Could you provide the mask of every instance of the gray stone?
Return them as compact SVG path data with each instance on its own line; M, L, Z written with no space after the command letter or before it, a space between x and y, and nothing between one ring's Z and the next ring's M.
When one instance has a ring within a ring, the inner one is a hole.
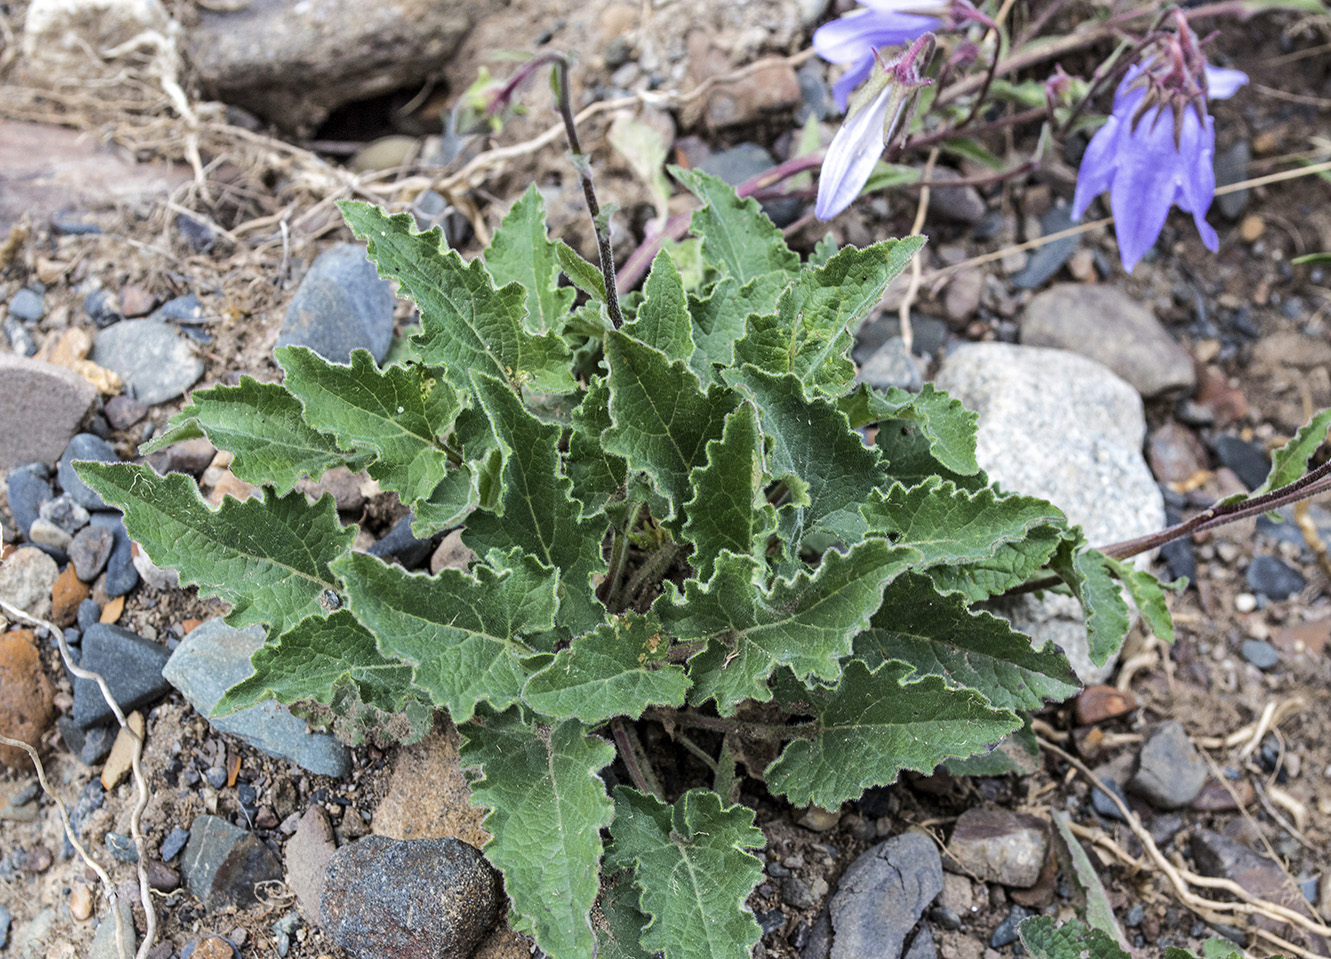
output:
M97 392L88 382L72 370L0 351L0 420L5 426L0 432L0 470L7 471L19 464L33 461L54 463L71 439L91 414L97 399Z
M288 888L295 894L301 911L308 921L317 924L320 920L320 907L328 864L336 851L336 841L327 815L320 805L312 805L301 818L296 833L286 844L284 852Z
M923 384L923 371L920 363L906 348L904 339L894 335L875 351L861 364L856 377L856 382L864 382L881 389L896 387L914 392L919 391Z
M943 887L943 871L937 847L930 838L920 832L907 832L876 845L857 858L844 873L830 905L831 926L834 934L830 955L832 959L897 959L901 956L906 936Z
M1279 662L1279 654L1275 646L1267 642L1258 640L1248 639L1241 644L1240 651L1245 661L1263 671L1268 671L1275 668Z
M1173 391L1189 392L1197 385L1192 358L1169 334L1150 311L1115 286L1070 283L1057 285L1031 299L1021 323L1020 339L1024 345L1068 350L1098 361L1129 382L1145 399Z
M168 862L181 852L187 844L190 834L189 830L179 827L174 827L171 831L163 840L159 848L159 853L163 862Z
M133 547L123 523L123 518L117 513L97 513L92 515L91 526L105 528L111 531L113 538L113 544L106 566L105 590L109 597L114 598L126 594L139 583L138 573L133 563Z
M6 315L0 322L0 327L9 343L13 354L23 357L32 357L37 353L38 347L28 330L19 320L12 316Z
M1145 426L1142 402L1135 390L1100 364L1072 353L999 343L973 343L960 346L945 357L936 384L979 414L977 456L980 466L1007 490L1048 499L1062 510L1070 523L1081 524L1092 545L1107 545L1161 529L1165 518L1163 498L1142 456ZM1052 641L1064 650L1081 680L1088 684L1103 682L1113 671L1114 656L1103 665L1091 663L1080 606L1073 597L1048 595L1041 599L1027 596L997 605L1019 630L1032 636L1038 646ZM1150 556L1137 560L1145 567Z
M929 922L922 922L918 931L905 952L903 959L936 959L938 951Z
M81 667L102 674L112 695L125 712L153 703L169 692L170 686L161 673L169 654L165 647L150 641L124 628L111 624L97 623L83 634ZM110 721L113 715L97 684L92 680L75 678L71 717L83 730Z
M117 729L110 726L97 726L84 730L68 716L60 716L57 720L57 725L64 743L71 752L76 755L81 763L89 767L101 764L108 757L114 742Z
M1082 235L1078 234L1044 244L1032 252L1025 266L1011 278L1011 284L1019 289L1037 289L1055 276L1080 245ZM1054 206L1040 218L1041 234L1046 236L1066 230L1073 225L1070 206Z
M40 517L31 524L28 534L29 541L34 545L50 547L55 550L62 552L66 551L72 541L72 537L57 525L46 519Z
M371 835L341 847L333 857L327 870L321 904L322 925L335 941L357 959L377 959L386 955L404 959L465 959L500 915L500 887L498 875L475 848L452 837L417 840L398 840Z
M988 211L988 206L974 185L960 185L956 186L940 185L964 179L960 173L948 167L936 166L931 175L932 186L929 214L936 214L947 220L968 224L980 223Z
M11 299L8 308L9 315L25 323L32 324L39 322L45 314L44 296L40 293L25 287L17 291Z
M151 319L137 319L117 323L98 333L90 357L94 363L116 372L122 379L129 394L142 404L153 405L174 399L184 394L203 375L203 362L195 355L188 342L169 323Z
M81 505L69 493L63 493L41 504L39 508L39 516L49 520L71 535L76 533L90 522L90 512Z
M1275 556L1260 554L1253 557L1245 574L1245 580L1249 589L1256 593L1261 593L1273 600L1282 600L1302 591L1308 585L1305 577Z
M1215 154L1214 163L1216 186L1221 187L1241 182L1248 178L1248 166L1251 159L1251 148L1246 140L1240 139L1230 147ZM1247 188L1222 195L1216 198L1218 207L1222 215L1231 221L1236 220L1242 215L1248 204L1250 192Z
M773 157L763 146L750 142L746 142L714 153L697 165L698 170L718 177L731 186L737 187L746 181L771 169L777 165ZM762 208L778 227L784 227L794 222L800 215L805 202L797 198L780 198L761 202Z
M116 919L109 914L101 919L88 949L88 959L117 959L121 954L118 950L116 939ZM133 919L132 901L122 896L117 900L117 909L124 932L126 954L133 956L138 948L137 934Z
M71 561L74 565L76 574L81 581L92 582L105 567L114 546L115 538L111 530L103 526L88 525L79 531L73 538L68 549Z
M186 887L210 912L228 906L244 908L257 902L254 885L261 882L282 880L282 868L277 856L256 836L216 816L204 815L196 818L191 825L189 838L180 864Z
M1037 817L1000 808L972 808L961 815L947 844L947 853L962 871L979 879L1019 888L1029 888L1038 881L1049 847L1048 823Z
M240 630L229 627L220 619L213 619L191 631L171 656L163 672L166 679L181 691L197 712L207 717L228 688L251 675L250 656L264 644L265 632L259 625ZM329 734L313 732L285 706L270 700L225 717L210 718L209 722L220 732L235 736L270 755L289 760L314 773L340 778L350 773L350 755L346 747Z
M25 546L13 551L0 566L0 595L13 605L33 616L41 618L49 617L51 610L51 591L59 575L59 569L55 561L43 551L34 546Z
M1270 469L1270 461L1260 443L1244 441L1241 437L1230 434L1223 434L1213 438L1211 444L1220 464L1232 470L1250 490L1255 490L1264 483Z
M8 909L2 904L0 904L0 949L4 949L8 942L9 933L12 921L12 916Z
M82 481L74 470L73 462L86 460L102 462L115 462L119 459L114 450L105 440L91 433L79 433L71 439L59 461L58 480L64 492L72 497L78 504L91 511L103 511L109 508L102 498Z
M26 539L29 535L32 524L39 518L42 504L50 500L54 494L51 484L31 471L24 469L15 469L10 472L6 480L8 503L16 525Z
M301 282L289 307L277 342L278 346L298 345L308 347L332 362L349 363L353 349L368 349L377 362L385 356L392 339L394 300L388 281L381 279L362 246L355 244L341 244L327 250L316 259Z
M1176 809L1190 804L1200 792L1208 777L1208 766L1191 742L1183 726L1175 719L1158 724L1147 738L1140 753L1138 768L1127 786L1159 809Z

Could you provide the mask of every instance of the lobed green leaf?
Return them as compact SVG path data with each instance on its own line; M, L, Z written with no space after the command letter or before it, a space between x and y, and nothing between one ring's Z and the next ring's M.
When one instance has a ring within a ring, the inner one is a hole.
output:
M484 263L495 283L500 287L517 282L525 291L526 318L524 324L528 332L536 336L562 332L575 296L574 289L558 287L558 280L562 267L556 244L547 237L544 200L536 184L532 183L504 217L484 255Z
M788 248L782 234L753 198L739 198L733 188L718 178L700 171L671 167L669 172L705 204L692 217L691 232L702 239L703 259L732 277L742 286L755 278L776 271L790 274L800 268L798 256Z

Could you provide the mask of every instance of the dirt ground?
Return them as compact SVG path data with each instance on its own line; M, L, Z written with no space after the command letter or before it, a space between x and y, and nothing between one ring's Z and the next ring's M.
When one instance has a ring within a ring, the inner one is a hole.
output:
M121 106L76 102L26 87L11 65L0 118L66 125L141 161L174 162L171 198L80 215L103 228L100 236L60 235L37 216L0 274L0 302L38 275L46 285L47 316L35 333L39 347L88 322L81 305L90 287L139 286L159 301L196 292L209 319L201 386L248 375L276 379L271 350L295 285L319 250L349 238L330 201L352 194L402 204L437 173L409 168L363 187L340 166L346 154L315 149L353 125L280 148L222 125L220 110L202 107L204 182L192 179L182 129L142 90ZM1220 530L1196 542L1197 583L1171 601L1179 638L1171 649L1134 636L1116 685L1136 698L1137 710L1090 730L1074 728L1071 703L1039 713L1036 729L1097 766L1138 747L1143 733L1165 718L1178 718L1197 742L1237 740L1204 750L1242 806L1217 787L1210 808L1188 808L1165 853L1182 861L1189 830L1208 827L1270 852L1297 883L1319 878L1311 896L1331 909L1331 568L1298 542L1278 543L1250 522ZM1153 310L1204 371L1215 409L1235 414L1222 428L1271 447L1290 435L1312 409L1331 405L1331 375L1303 363L1306 349L1331 339L1331 278L1325 268L1290 267L1292 256L1331 248L1331 185L1313 177L1255 188L1237 220L1210 218L1222 230L1221 254L1206 253L1185 217L1173 215L1153 258L1125 276L1110 233L1093 231L1060 278L1093 278L1096 271ZM944 842L959 814L979 804L1032 812L1066 811L1082 826L1120 921L1136 913L1128 938L1150 955L1158 942L1194 947L1215 930L1185 906L1159 868L1140 860L1141 846L1124 825L1093 812L1088 781L1048 751L1032 776L995 778L909 777L844 809L836 827L819 833L799 824L801 815L748 779L744 793L768 839L767 857L818 890L833 890L846 866L883 836L917 825ZM768 55L790 56L807 46L810 29L793 0L720 5L698 0L634 4L515 1L480 24L441 80L449 95L464 88L493 51L547 43L576 51L581 105L622 94L607 48L618 35L629 38L628 62L655 61L663 88L689 89L704 59L719 73ZM358 835L386 792L401 750L358 747L349 780L319 778L216 733L175 693L149 714L144 766L152 797L142 820L151 846L204 811L246 822L236 790L189 784L183 770L239 756L239 781L254 785L277 824L316 801L337 813L342 838ZM1328 155L1331 124L1331 21L1281 14L1225 26L1216 48L1253 78L1248 93L1215 107L1220 152L1239 140L1251 144L1253 177ZM954 276L940 269L1038 235L1038 219L1055 198L1070 198L1076 165L1056 158L1037 173L984 189L985 201L1007 224L993 239L977 241L969 227L930 217L918 313L941 317ZM447 198L469 219L467 256L529 181L546 187L553 232L588 254L592 249L577 188L558 144L511 159ZM180 951L205 932L241 939L243 957L271 955L273 923L294 907L283 887L249 910L209 915L184 891L159 897L160 939ZM93 927L69 915L70 890L91 878L75 859L58 859L47 871L0 880L0 895L19 928L47 905L58 911L45 956L85 956ZM1032 296L1009 283L1023 262L1019 255L971 267L984 277L979 310L948 328L948 339L1015 339L1022 305ZM623 208L620 261L636 246L647 215L641 185L605 142L607 114L585 128L602 196ZM1009 890L976 880L962 930L933 927L943 959L994 959L989 938L1013 907ZM772 148L796 128L791 109L771 111L741 125L718 127L687 106L652 114L713 152L744 141ZM144 584L130 596L119 624L164 638L225 609L186 590L158 591ZM755 914L782 913L756 954L784 959L800 955L830 893L803 909L784 902L774 880L749 900ZM863 202L833 226L839 241L859 244L908 232L917 209L915 192ZM1308 579L1309 587L1289 599L1254 607L1243 575L1254 552L1279 553ZM110 793L85 834L104 860L104 833L127 830L133 795L128 782ZM59 820L45 814L37 823L4 823L0 850L61 847ZM68 802L97 774L72 758L53 735L46 772ZM195 253L173 225L184 208L218 227L216 248ZM1195 509L1225 487L1213 456L1206 469L1179 486L1178 496ZM679 761L665 778L684 789L703 767L650 726L648 742ZM300 959L342 954L322 932L303 926L287 955ZM1240 648L1245 639L1272 640L1281 652L1278 668L1266 673L1245 661ZM498 145L520 144L553 119L539 110L506 128ZM788 234L792 247L807 253L826 227L801 220ZM1021 159L1030 130L986 142L999 155ZM1147 406L1152 430L1181 418L1176 398ZM1052 882L1029 896L1032 909L1065 902ZM46 649L48 671L68 704L69 686L53 650ZM526 955L525 943L510 934L488 947L498 954ZM361 137L395 132L367 106ZM145 429L115 436L118 452L132 459ZM1252 727L1274 708L1279 719L1250 752ZM26 4L0 5L10 30L20 31ZM180 401L151 408L148 419L159 432ZM278 847L287 837L271 823L254 831ZM117 882L133 878L132 866L107 862ZM682 161L695 146L683 138L671 158ZM368 524L382 534L383 513Z

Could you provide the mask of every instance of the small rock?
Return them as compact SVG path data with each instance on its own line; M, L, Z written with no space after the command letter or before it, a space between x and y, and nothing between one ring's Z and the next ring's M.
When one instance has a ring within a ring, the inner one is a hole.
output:
M436 575L443 568L454 568L466 571L477 558L475 553L462 542L462 530L453 530L443 538L431 557L429 568L432 575Z
M217 236L212 227L201 218L183 212L176 215L175 222L176 228L180 235L195 253L209 254L216 245Z
M943 887L943 871L937 847L927 836L917 832L907 832L878 844L859 856L844 873L830 905L831 926L834 933L830 959L895 959L900 956L906 936Z
M288 887L296 895L301 911L310 922L320 922L320 907L327 867L337 849L334 834L326 813L320 805L312 805L303 816L294 836L287 842L284 852Z
M134 398L123 395L116 395L106 402L104 412L113 429L126 430L136 425L144 419L148 411L148 407Z
M1150 435L1147 450L1148 462L1156 479L1162 483L1183 483L1207 467L1207 453L1201 441L1193 431L1174 421L1170 421Z
M1189 739L1182 725L1173 719L1159 724L1150 734L1142 747L1138 768L1128 784L1129 788L1145 798L1158 808L1169 810L1190 804L1201 790L1208 776L1208 767Z
M179 574L176 569L159 567L151 559L145 551L139 549L133 552L132 560L133 566L137 573L148 586L160 592L179 588Z
M18 290L11 299L8 308L8 314L26 324L34 324L40 321L45 314L45 306L43 294L25 287Z
M934 940L933 933L929 923L922 922L917 933L904 953L903 959L938 959L938 948Z
M55 561L43 551L33 546L25 546L15 550L0 565L0 593L12 604L27 613L38 618L48 618L51 610L51 593L59 574L59 569Z
M130 864L138 863L138 854L134 841L130 836L114 832L107 832L104 844L114 859Z
M363 510L366 500L366 489L370 482L365 473L354 473L344 466L336 466L327 470L317 482L313 481L306 477L297 482L296 487L312 501L317 501L326 493L332 493L339 513L359 513Z
M407 842L370 835L340 848L329 863L321 904L322 924L335 941L358 959L394 956L403 959L465 959L499 916L499 876L475 848L450 837Z
M251 674L250 656L264 644L264 630L259 625L236 631L219 619L213 619L191 631L172 654L163 671L164 679L181 691L198 713L207 717L226 690ZM217 731L235 736L270 755L290 760L314 773L340 778L350 773L350 756L346 747L329 734L310 732L305 721L294 716L287 707L271 700L227 716L208 720Z
M1227 149L1216 152L1214 162L1216 187L1229 186L1248 179L1248 165L1251 159L1251 149L1247 141L1240 139ZM1216 198L1216 204L1223 216L1232 221L1238 219L1246 209L1250 191L1246 189L1226 193Z
M420 566L431 554L433 547L430 539L418 539L412 532L413 515L409 513L396 523L384 537L373 544L367 552L371 555L384 559L391 558L396 559L406 570L414 569Z
M210 464L217 452L206 436L192 438L175 443L168 449L168 466L170 471L185 473L198 478Z
M1192 358L1166 331L1152 313L1115 286L1061 283L1031 299L1021 323L1022 344L1070 350L1100 362L1131 384L1146 399L1172 391L1190 392L1197 383Z
M798 909L811 909L816 905L817 901L807 883L794 875L783 879L781 886L781 893L782 901L791 906Z
M960 173L948 167L936 166L932 173L929 212L950 221L973 225L983 220L988 210L988 206L974 185L949 186L945 184L964 179Z
M1257 214L1249 214L1241 220L1238 231L1241 240L1246 243L1254 243L1265 233L1265 220Z
M182 324L197 324L204 321L204 311L203 306L196 294L191 293L168 300L151 315L152 319L171 321Z
M1048 824L1036 816L995 808L974 808L966 811L958 820L947 846L948 853L962 870L983 880L1021 888L1029 888L1039 880L1049 845Z
M112 447L103 439L91 433L80 433L72 438L59 460L58 477L62 489L80 505L91 511L106 511L108 507L101 497L83 482L76 473L73 466L74 461L88 460L102 462L116 462L119 458Z
M0 730L7 736L40 749L42 737L54 718L54 690L43 669L33 632L24 628L0 634ZM0 766L26 771L30 770L31 760L25 750L8 745L0 745ZM0 583L0 595L7 595L4 586Z
M1255 555L1248 567L1245 578L1248 588L1257 593L1261 593L1273 600L1283 600L1303 590L1307 585L1306 579L1298 572L1276 557L1263 554Z
M22 357L31 357L38 353L38 347L28 330L20 321L13 317L6 315L0 322L0 327L9 343L13 354Z
M998 949L1008 946L1017 941L1018 937L1018 928L1022 921L1031 916L1031 912L1019 905L1014 904L1008 915L995 930L991 938L990 944L991 948Z
M120 310L117 298L107 290L99 289L87 295L84 301L84 311L98 328L105 328L122 321L124 317Z
M923 386L923 371L918 360L906 349L904 339L898 336L888 340L861 364L856 377L856 382L864 382L881 389L896 387L915 392Z
M66 746L79 760L83 765L91 767L99 765L105 761L114 745L115 734L120 731L107 726L96 726L85 731L66 715L57 718L57 727Z
M1226 434L1215 437L1212 441L1212 447L1221 465L1230 468L1250 490L1258 488L1264 483L1270 467L1266 454L1258 444L1247 442L1236 436Z
M88 959L118 959L120 953L117 946L116 920L108 914L101 919L88 950ZM127 954L132 955L136 954L138 943L133 918L133 897L120 896L117 901L117 910L124 933L124 938Z
M4 906L0 904L0 949L4 949L7 945L12 920L12 916L8 909Z
M168 862L176 856L185 847L190 835L189 830L179 827L174 827L171 831L163 840L159 848L159 854L164 862Z
M746 142L713 154L697 165L697 169L718 177L731 186L738 187L747 180L766 172L776 165L774 158L766 149L757 144ZM790 198L762 202L762 208L778 227L784 227L797 220L805 202L798 199Z
M70 534L49 520L39 516L29 527L27 538L34 545L44 546L60 552L65 552L72 540Z
M116 736L100 778L104 789L109 791L115 788L123 778L131 773L134 744L134 740L123 728L117 728ZM129 727L142 741L145 729L143 715L137 709L126 717Z
M141 286L133 283L126 283L120 288L119 301L121 312L125 317L136 318L144 316L151 312L156 304L156 298Z
M98 623L83 635L81 667L99 673L106 681L111 693L123 710L130 710L151 704L169 692L171 687L161 673L170 655L165 648L119 626ZM75 678L71 718L84 729L107 722L113 715L97 684L91 680Z
M800 81L793 68L782 61L761 69L736 82L715 87L706 100L705 118L709 127L716 129L744 126L760 121L768 114L792 109L799 104L801 97Z
M375 267L367 258L364 248L357 244L341 244L326 251L316 259L301 282L289 307L277 342L278 346L300 345L308 347L334 363L349 363L351 351L359 348L368 349L377 363L386 355L393 333L394 298L388 281L380 278Z
M57 578L52 588L51 620L58 626L65 627L72 625L76 620L79 605L89 597L89 586L78 578L75 568L71 562Z
M978 311L985 281L985 274L978 268L959 269L948 282L943 299L943 311L948 320L956 324L963 324L973 318Z
M1045 243L1032 252L1025 266L1011 278L1012 285L1020 289L1038 289L1055 276L1078 250L1082 237L1078 233L1061 239ZM1046 236L1066 230L1073 225L1070 206L1051 207L1040 218L1041 235Z
M1096 685L1085 688L1077 697L1074 708L1074 717L1077 725L1093 725L1123 716L1138 708L1135 698L1130 692L1118 690L1115 686Z
M91 414L97 399L97 392L89 383L73 371L52 364L0 352L0 422L7 426L0 430L0 470L8 471L18 464L35 461L45 463L54 462Z
M180 872L156 860L150 860L144 864L150 887L158 892L171 892L179 888L181 880Z
M1280 650L1292 656L1297 656L1305 653L1314 657L1322 654L1331 638L1331 618L1317 621L1282 627L1274 632L1272 641Z
M41 507L53 498L53 490L49 482L29 469L13 469L6 478L6 488L9 506L16 525L25 538L29 537L32 524L40 517Z
M89 919L92 913L93 901L92 891L87 884L80 882L75 882L71 888L68 903L69 910L74 919L81 922Z
M134 565L133 547L124 526L122 517L116 513L95 513L91 520L91 525L104 527L112 533L113 545L106 564L105 589L107 596L113 598L125 595L138 585L139 575Z
M246 907L256 903L254 888L257 883L280 880L282 876L281 862L258 837L216 816L204 815L194 819L181 863L181 869L187 889L197 897L210 912L226 906Z
M139 402L151 406L177 398L197 382L203 372L203 364L188 344L171 325L158 319L125 320L97 334L91 357L93 362L118 374L131 395Z
M73 538L68 548L71 564L78 578L86 583L95 580L105 567L113 549L115 541L114 533L105 526L95 526L90 524L79 531Z
M828 810L817 806L811 805L801 813L797 821L800 826L815 832L826 832L835 828L840 821L841 815L840 810Z
M48 520L72 536L87 525L90 520L89 511L82 506L68 493L61 493L60 495L42 503L39 508L39 517Z
M39 783L33 777L12 782L0 781L0 822L35 822L41 814L38 801L41 794Z
M1279 655L1277 649L1270 643L1263 641L1249 639L1242 642L1240 651L1245 661L1263 671L1273 670L1279 663Z

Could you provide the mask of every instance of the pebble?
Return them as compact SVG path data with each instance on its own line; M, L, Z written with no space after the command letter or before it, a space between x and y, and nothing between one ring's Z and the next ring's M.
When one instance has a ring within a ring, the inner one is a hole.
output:
M431 574L436 575L442 568L454 568L466 571L477 558L475 553L462 542L461 530L454 530L444 536L432 555L429 566Z
M6 479L6 487L9 506L16 525L25 538L29 537L32 524L39 518L42 505L53 498L53 490L49 482L29 469L18 468L10 471Z
M1270 468L1270 464L1265 453L1259 444L1246 442L1238 436L1223 434L1212 439L1212 448L1221 465L1230 468L1250 490L1258 488L1264 483Z
M78 921L86 921L91 917L93 904L93 896L90 887L84 883L78 882L72 886L68 903L69 910L74 919Z
M29 527L27 538L33 545L46 546L63 553L72 541L71 535L52 522L39 516Z
M203 373L203 363L188 344L170 324L158 319L125 320L97 334L91 355L92 362L118 373L130 395L140 403L151 406L177 398L197 382Z
M104 844L109 853L118 861L131 864L138 862L138 856L134 841L130 836L114 832L108 832L105 837Z
M34 324L40 321L45 314L44 294L25 287L18 290L11 299L8 306L8 314L26 324Z
M57 578L52 588L52 600L51 619L57 626L68 627L75 622L79 605L89 597L89 586L79 579L71 563Z
M74 461L89 460L104 462L117 462L119 458L112 447L105 440L91 433L80 433L73 437L60 458L58 468L58 480L64 492L72 497L78 504L91 511L106 511L108 507L104 500L78 477L73 466Z
M957 324L963 324L971 319L978 312L985 284L985 274L979 268L967 268L956 271L948 282L943 299L943 311L947 319Z
M1216 187L1233 185L1248 178L1248 165L1251 159L1251 148L1246 140L1238 140L1232 146L1216 153L1214 162ZM1247 188L1216 197L1216 205L1223 216L1232 221L1238 219L1243 213L1248 203L1250 192Z
M1275 668L1279 662L1279 655L1275 646L1268 642L1257 640L1249 639L1242 642L1240 652L1245 661L1263 671L1269 671Z
M277 342L278 346L299 345L308 347L334 363L349 363L351 351L358 348L368 349L378 363L386 355L393 333L394 298L388 281L379 277L375 267L367 258L364 247L358 244L339 244L326 251L316 259L302 280L288 308Z
M227 689L251 674L250 656L264 644L265 631L258 625L240 631L228 626L220 619L213 619L189 632L171 656L163 672L166 681L180 690L199 714L207 717ZM294 716L287 707L270 700L228 716L208 720L220 732L235 736L270 755L289 760L314 773L341 778L351 772L350 755L347 747L328 734L309 731L306 722Z
M9 342L13 354L22 357L33 357L38 351L37 344L28 331L18 319L7 315L0 322L0 326Z
M176 229L194 252L205 254L210 253L216 245L217 235L210 225L198 218L182 212L177 214L175 221Z
M795 876L789 876L781 882L781 898L786 904L798 909L812 909L817 903L817 899L807 883Z
M141 317L150 313L156 304L156 298L141 286L134 283L125 283L119 291L119 303L122 314L126 317L133 318Z
M963 871L982 880L1020 888L1029 888L1038 881L1049 847L1048 823L1037 817L1000 808L972 808L961 815L947 844L947 852Z
M12 916L9 910L2 904L0 904L0 949L4 949L8 942L9 933L12 922Z
M1246 243L1254 243L1265 233L1265 220L1257 214L1247 214L1240 222L1238 231L1241 240Z
M367 551L371 555L383 558L393 557L406 569L410 570L421 566L432 553L433 545L431 539L419 539L410 531L414 515L409 513L396 523L384 537L373 544Z
M8 782L0 781L0 821L23 822L32 822L40 817L39 799L42 794L38 781L32 778Z
M134 565L133 547L124 526L122 517L117 513L97 513L92 516L91 525L103 527L111 531L113 538L113 545L105 567L106 573L104 586L107 597L114 598L125 595L138 585L139 575Z
M1182 484L1207 467L1208 459L1205 447L1195 432L1174 421L1170 421L1151 434L1147 447L1147 457L1153 474L1159 482Z
M97 390L73 370L0 351L0 422L7 426L0 430L0 470L8 471L18 464L29 462L52 463L58 458L73 436L89 417L97 400Z
M797 820L798 825L815 832L827 832L835 828L841 820L841 814L839 810L829 810L812 804L802 812ZM788 861L786 865L792 865Z
M1138 769L1128 783L1128 787L1158 808L1167 810L1176 809L1189 804L1198 796L1208 777L1208 767L1188 737L1186 731L1177 720L1168 720L1157 725L1149 734L1140 753Z
M1024 920L1030 917L1033 913L1019 905L1014 904L1009 913L993 933L990 942L991 948L997 949L1005 947L1017 941L1018 937L1018 927Z
M181 880L179 871L155 860L150 860L144 864L150 887L158 892L171 892L179 888Z
M119 782L131 773L134 747L134 740L123 728L115 727L116 735L100 778L103 788L109 791L115 788ZM145 731L144 716L137 710L130 713L126 718L128 726L142 741Z
M1245 577L1245 581L1249 589L1256 593L1265 594L1270 600L1283 600L1303 590L1307 585L1307 581L1302 575L1275 556L1261 554L1254 556L1248 567Z
M116 942L115 921L109 914L101 919L88 951L87 959L117 959L120 955ZM135 897L120 896L117 902L117 909L125 931L124 936L128 955L133 955L137 952L138 941L133 919L133 902Z
M463 959L500 916L499 876L475 848L452 837L406 841L379 836L368 836L344 846L333 855L326 872L320 912L324 928L337 943L358 959L373 959L388 955L409 959Z
M272 927L275 947L280 957L285 957L289 951L292 937L295 933L300 920L300 914L293 910L274 923Z
M1150 310L1115 286L1070 283L1057 285L1037 295L1028 305L1021 323L1021 341L1024 345L1065 349L1097 360L1132 385L1146 399L1170 392L1191 392L1197 383L1192 357L1173 339Z
M169 471L189 474L197 478L206 470L218 452L205 435L174 443L168 450L167 463Z
M163 840L159 848L159 854L164 862L169 862L183 849L188 841L190 834L189 830L177 826L172 829Z
M115 542L114 532L104 526L87 525L73 537L68 549L71 563L79 579L85 582L93 582L106 566Z
M1142 400L1132 387L1099 364L1073 353L1000 343L965 343L945 355L936 385L979 414L977 453L978 464L1005 489L1048 499L1059 506L1071 524L1080 524L1092 543L1112 543L1153 532L1162 526L1165 516L1163 497L1141 454L1146 428ZM1113 657L1102 666L1090 662L1080 607L1072 597L1049 595L1039 599L1027 596L1001 606L1017 628L1033 637L1038 647L1052 641L1065 651L1083 683L1104 682L1113 671ZM1111 503L1104 495L1106 488L1116 491Z
M917 393L923 384L923 371L921 363L906 349L904 339L898 335L889 339L860 365L856 378L856 382L864 382L880 389L896 387Z
M1082 238L1079 233L1043 244L1032 252L1025 266L1011 277L1011 284L1019 289L1031 290L1040 288L1057 274L1078 250ZM1066 230L1073 225L1070 205L1051 207L1040 218L1041 235L1046 236Z
M296 896L301 912L313 923L320 922L320 907L327 867L337 849L332 828L325 810L320 805L312 805L301 818L295 833L285 846L284 854L288 886Z
M948 186L944 184L963 179L960 173L947 166L937 166L932 170L929 213L936 214L949 221L972 225L982 222L988 211L988 206L976 187L972 185Z
M68 749L76 756L83 765L91 767L101 764L108 757L120 730L107 726L96 726L85 731L67 716L60 716L56 723L63 741Z
M82 506L69 493L62 493L52 499L43 502L39 508L39 517L50 521L71 535L75 534L90 522L90 512Z
M0 729L10 738L18 740L40 749L42 738L55 716L54 690L43 669L34 634L31 630L19 629L0 634ZM32 761L25 750L0 744L0 765L28 772ZM4 586L0 583L0 595L7 595Z
M244 908L257 902L254 890L256 883L282 879L281 863L270 849L256 836L216 816L202 815L193 821L181 862L181 870L186 886L202 903L209 912L228 906Z
M190 293L168 300L152 314L151 319L171 321L184 324L198 324L204 320L204 312L202 304L196 294Z
M832 959L898 959L907 935L943 887L943 869L937 848L930 838L920 832L907 832L878 844L859 856L846 870L830 903L831 926L834 934L831 952Z
M122 394L111 398L106 402L104 410L107 419L112 427L118 430L127 430L142 421L147 414L149 407L133 398Z
M1092 725L1102 723L1129 714L1137 708L1137 702L1131 692L1118 690L1115 686L1095 685L1086 688L1078 695L1074 705L1074 718L1078 725Z
M36 618L48 618L51 610L51 591L59 575L59 569L54 559L35 546L22 546L11 553L0 566L0 593L13 605Z
M117 298L107 290L101 289L94 291L86 296L84 302L84 311L98 328L106 328L123 320L124 316L121 312Z
M171 687L162 674L162 669L170 655L165 648L119 626L98 623L85 632L82 641L81 667L101 674L122 710L131 710L154 703L168 693ZM70 714L75 723L85 729L108 722L114 717L97 684L91 680L76 678L74 682L73 706Z

